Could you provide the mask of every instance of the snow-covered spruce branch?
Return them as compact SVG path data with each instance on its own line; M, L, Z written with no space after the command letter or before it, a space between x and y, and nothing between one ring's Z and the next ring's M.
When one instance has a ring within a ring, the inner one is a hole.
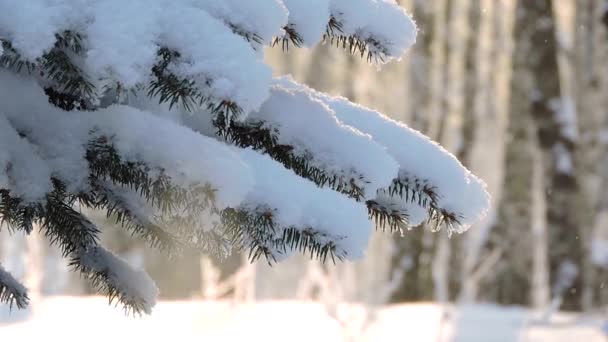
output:
M0 265L0 303L5 303L12 307L14 305L20 309L27 307L29 300L26 288L20 283L9 273Z
M142 297L138 296L137 289L155 287L152 281L145 282L141 281L129 286L134 278L141 275L142 271L136 271L127 266L125 262L115 258L111 259L109 251L101 254L102 247L98 245L98 236L99 231L96 226L80 213L72 208L71 199L60 182L55 181L55 190L47 195L46 203L29 206L18 199L11 198L7 191L3 190L0 205L2 209L2 217L11 229L22 230L31 230L32 222L40 222L41 229L49 239L50 243L58 246L61 250L63 255L71 259L70 264L75 270L79 270L84 276L92 280L93 285L109 296L111 302L116 298L124 307L127 312L149 312L155 296ZM14 303L20 308L27 306L28 302L26 290L5 271L0 268L0 302Z
M325 262L329 256L335 263L336 259L342 260L347 257L348 252L338 247L335 243L344 237L332 236L327 233L319 231L311 227L282 227L277 225L273 218L274 214L272 210L260 209L254 211L238 210L229 209L222 212L221 223L232 242L249 248L249 256L251 260L256 260L263 256L269 262L276 262L289 255L293 251L298 251Z
M416 27L407 13L393 2L376 0L207 0L194 2L181 0L84 2L67 0L60 6L50 6L45 2L0 2L0 215L7 228L29 233L37 223L45 234L100 291L124 304L128 311L149 312L155 301L156 289L147 276L124 263L97 244L98 229L77 208L86 207L104 211L126 229L148 241L151 245L177 253L186 244L223 255L232 246L249 250L250 258L277 261L298 250L322 259L361 258L375 221L380 226L398 229L428 220L462 232L486 212L489 200L483 184L447 152L417 132L374 111L318 92L285 78L275 79L262 58L262 45L271 45L275 39L298 46L311 46L325 39L380 64L399 58L415 41ZM23 22L36 22L39 30L24 29Z
M397 208L386 200L386 196L377 199L374 194L376 190L368 191L373 196L366 200L365 189L371 182L359 173L349 175L339 174L329 171L315 162L315 153L308 149L297 149L291 144L281 143L279 137L281 130L273 127L269 121L256 121L256 115L251 115L245 122L234 121L228 122L221 116L214 122L219 136L231 143L243 147L251 147L267 154L300 176L310 180L321 187L329 187L356 200L365 202L370 216L380 228L395 231L410 226L406 207ZM444 224L449 227L458 226L459 222L459 215L439 207L437 201L438 195L433 187L426 182L413 178L404 177L403 179L394 179L391 185L385 189L376 189L392 196L395 203L399 203L403 201L418 205L428 211L428 221L438 228ZM301 120L310 120L312 111L308 110L306 114L301 116ZM295 128L301 131L307 127L300 122L296 122ZM337 135L321 133L325 135L335 139ZM319 125L311 126L318 132ZM314 140L301 138L301 142ZM293 112L289 113L290 118L297 114ZM352 143L341 146L353 147ZM421 220L416 220L413 225L419 224ZM290 105L286 108L295 108ZM359 153L359 149L353 149Z
M26 73L43 76L45 80L49 83L46 88L48 92L54 92L59 99L61 93L63 97L63 106L74 106L73 102L78 102L81 109L96 96L94 85L89 81L87 76L74 60L82 60L83 46L82 36L78 33L67 30L61 33L55 34L56 40L53 47L48 52L32 61L23 58L8 40L0 40L4 52L0 57L0 66L21 73ZM64 97L69 96L70 101Z
M106 295L111 303L116 302L122 304L126 313L130 313L139 314L144 313L149 314L156 302L158 291L154 283L143 270L135 270L126 262L105 249L101 246L95 246L81 249L71 254L70 265L73 269L78 271L89 280L95 289L100 293Z

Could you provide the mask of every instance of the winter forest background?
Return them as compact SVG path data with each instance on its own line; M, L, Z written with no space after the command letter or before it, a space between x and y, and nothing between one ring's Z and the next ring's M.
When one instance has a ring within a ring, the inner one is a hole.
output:
M486 303L527 307L548 320L557 311L577 312L576 317L592 317L600 321L608 314L608 78L608 3L604 0L400 0L420 27L416 44L402 60L377 68L358 56L325 44L313 49L291 49L286 53L278 47L266 49L265 57L277 75L291 74L298 81L333 95L341 95L404 122L442 144L487 184L494 203L486 220L462 234L447 235L445 231L437 232L423 225L401 233L377 232L361 262L320 263L298 255L271 267L262 262L251 264L244 255L234 255L222 262L193 251L177 259L170 259L119 229L101 213L97 219L103 226L105 244L135 265L143 266L160 287L161 300L218 300L239 303L282 300L318 301L335 317L341 303L356 303L370 310L404 302L426 302L467 304ZM47 246L40 236L11 236L3 229L0 235L0 257L4 266L29 287L33 313L41 297L94 294L87 284L71 272L57 249ZM550 94L551 98L539 98L539 94ZM6 316L0 306L0 321ZM19 313L8 319L18 321Z

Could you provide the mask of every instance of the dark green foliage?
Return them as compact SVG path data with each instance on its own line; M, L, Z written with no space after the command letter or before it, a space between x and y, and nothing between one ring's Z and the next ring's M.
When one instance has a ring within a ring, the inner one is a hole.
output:
M6 272L0 265L0 303L7 303L11 309L14 304L19 310L25 308L29 303L29 298L26 291L24 287L16 282L11 275Z
M269 263L272 261L276 262L279 256L293 250L304 253L308 252L312 258L316 258L324 262L330 257L334 261L346 257L346 251L337 248L336 242L344 237L331 236L323 232L318 231L311 227L304 228L300 227L278 227L274 221L274 212L269 209L260 209L253 212L243 210L227 209L221 213L221 223L229 239L235 244L249 249L249 257L253 262L263 256Z
M68 265L75 271L79 271L81 275L87 279L92 286L99 293L106 296L111 304L122 304L126 315L146 313L150 315L152 303L147 303L145 299L126 292L120 288L120 280L108 264L92 266L81 259L96 257L100 259L107 258L108 253L100 247L92 247L73 254Z
M289 24L283 28L285 32L284 36L280 37L276 37L272 44L273 47L281 44L283 51L289 51L289 45L292 44L297 48L301 47L304 43L303 39L299 33L297 32L292 24Z
M358 53L361 58L366 58L368 62L377 61L383 62L388 53L387 48L382 43L375 39L370 37L365 39L356 35L345 35L343 31L343 24L336 18L332 16L327 26L324 40L332 45L346 49L352 54Z
M9 41L2 41L4 53L0 58L0 66L18 72L34 73L52 82L52 90L57 93L66 94L72 96L79 101L89 101L93 99L97 96L93 85L89 80L87 76L72 60L77 58L83 53L82 38L79 34L69 31L65 31L61 34L56 34L56 42L53 48L42 56L34 61L24 60L17 52Z
M228 24L228 25L232 30L234 33L239 35L244 38L247 42L252 43L252 46L256 49L260 47L263 43L263 40L258 34L249 32L246 30L234 24Z

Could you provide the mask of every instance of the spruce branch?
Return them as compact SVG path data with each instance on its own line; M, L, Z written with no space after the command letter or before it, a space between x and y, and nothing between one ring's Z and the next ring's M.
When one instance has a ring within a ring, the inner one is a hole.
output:
M366 58L368 62L383 62L388 54L388 50L384 43L373 37L363 37L358 34L348 35L344 34L344 24L338 20L335 16L331 16L324 35L324 42L349 51L352 54L359 54L361 58Z
M0 228L3 226L7 227L10 231L22 231L26 234L30 234L33 229L33 225L39 214L40 208L35 205L25 205L21 199L11 196L9 190L5 189L0 189Z
M324 170L311 164L309 155L295 155L293 146L278 143L278 130L269 126L265 123L260 121L256 122L238 122L234 121L227 124L220 116L219 120L214 121L218 136L234 145L245 148L251 147L268 155L273 159L281 163L287 168L292 170L298 175L312 181L320 187L328 186L337 191L341 192L358 201L363 199L364 195L364 190L356 183L365 181L362 176L358 179L348 178L334 174L331 174Z
M53 103L53 96L60 96L71 97L77 102L93 100L97 96L96 91L94 86L86 74L73 60L81 57L84 52L82 35L71 31L65 31L60 34L55 35L56 41L52 49L34 61L25 60L13 47L10 41L2 41L4 53L0 58L0 67L6 68L18 72L24 71L30 74L36 74L51 82L53 86L47 88L52 88L53 92L47 93Z
M168 70L169 66L181 57L180 53L163 47L157 51L158 61L152 68L152 74L154 78L148 86L148 97L159 97L160 103L169 103L170 108L179 104L189 111L193 110L197 105L201 106L209 99L201 93L197 86L195 81L190 79L180 77L172 73Z
M28 297L26 288L20 283L7 271L0 264L0 303L8 304L11 309L14 304L18 309L22 309L28 306L29 302L29 297Z
M439 204L439 195L435 186L431 185L426 181L410 175L400 175L400 177L394 180L392 185L387 189L381 191L385 191L392 196L398 196L408 202L416 204L428 211L428 222L434 231L440 230L444 225L450 234L455 228L461 224L462 215L455 213L443 208Z
M79 200L87 206L106 210L107 215L112 215L129 230L142 236L154 246L157 245L170 251L179 251L187 245L221 251L226 249L214 235L199 233L204 229L200 228L202 216L219 212L215 206L216 190L208 184L194 185L186 189L174 184L163 170L152 170L143 163L123 160L109 138L102 136L91 140L88 146L87 155L91 172L90 180L92 192L79 195ZM139 195L152 207L160 211L157 225L130 209L128 202L120 197L112 188L116 186L122 187ZM103 182L113 184L111 187Z
M364 193L362 188L357 184L365 181L362 177L358 179L340 177L310 164L310 159L305 156L295 155L293 146L278 144L278 129L270 127L263 122L232 122L227 126L222 119L218 122L214 122L218 136L233 144L244 148L251 147L266 154L300 176L312 181L320 187L329 187L358 201L364 200ZM391 195L395 195L407 202L416 203L429 211L429 221L436 229L444 224L450 228L459 224L459 216L439 207L436 188L412 176L396 178L393 183L386 191ZM398 231L408 226L408 216L404 211L391 209L389 205L385 204L379 199L366 201L370 218L383 230Z
M215 99L209 96L203 94L197 83L193 80L176 75L169 70L171 64L178 63L181 56L179 52L164 47L160 47L157 53L159 59L152 69L152 73L153 79L148 86L147 96L154 98L158 98L160 103L169 103L170 108L176 105L180 105L189 112L199 107L205 107L212 115L221 116L226 120L230 121L239 117L242 113L242 109L233 101L222 99ZM206 79L204 85L209 86L213 83L211 79Z
M341 260L347 256L346 251L337 247L336 242L344 238L339 236L333 236L310 227L280 227L275 223L273 210L260 208L256 210L234 209L225 209L221 215L221 224L227 237L235 245L249 250L249 257L252 262L263 256L269 264L276 262L279 257L293 251L297 251L304 254L309 253L311 258L315 258L325 263L329 256L335 263L336 259Z
M142 271L135 271L125 262L100 246L94 246L81 249L72 254L69 264L75 272L77 271L90 282L97 292L106 296L110 303L122 304L124 310L127 315L134 314L151 313L152 308L155 304L157 290L147 275Z
M170 254L180 254L182 248L182 244L177 237L161 228L160 226L152 222L148 217L143 214L139 213L136 209L132 209L132 205L129 201L118 194L107 185L102 183L98 180L92 178L92 191L79 194L78 199L80 204L86 207L105 212L108 219L112 219L120 226L131 232L132 235L138 235L152 247L157 248Z
M73 198L67 194L61 182L54 180L55 189L47 196L46 202L39 215L40 227L44 234L49 240L52 246L54 244L59 247L64 257L66 257L81 249L97 245L99 230L89 219L73 208Z
M254 49L256 50L263 45L264 41L263 41L262 37L255 33L247 31L238 25L231 23L227 23L227 24L234 33L244 38L247 42L251 43Z
M373 220L376 226L384 231L388 230L392 232L400 231L408 227L408 214L402 210L396 210L387 205L383 205L382 201L374 200L368 200L366 203L369 217Z
M281 44L283 51L287 52L289 49L289 45L292 44L297 48L301 47L303 45L304 41L301 35L298 33L293 24L289 24L283 27L285 34L281 37L276 37L273 41L272 45L273 47Z

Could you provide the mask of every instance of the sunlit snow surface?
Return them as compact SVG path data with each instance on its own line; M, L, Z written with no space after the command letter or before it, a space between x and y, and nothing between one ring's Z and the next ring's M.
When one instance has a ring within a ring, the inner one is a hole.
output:
M407 304L377 309L374 314L359 305L343 305L331 310L320 304L308 302L262 302L247 304L232 304L228 302L159 302L151 316L134 318L124 316L119 308L109 307L104 298L72 298L60 297L43 300L32 312L14 311L9 314L7 307L0 307L0 339L5 340L32 341L38 340L85 341L160 341L170 339L174 341L307 341L435 341L475 342L522 341L582 341L586 342L607 341L602 331L602 318L559 313L546 324L535 323L533 314L524 309L500 307L492 305L480 305L446 309L434 304Z

